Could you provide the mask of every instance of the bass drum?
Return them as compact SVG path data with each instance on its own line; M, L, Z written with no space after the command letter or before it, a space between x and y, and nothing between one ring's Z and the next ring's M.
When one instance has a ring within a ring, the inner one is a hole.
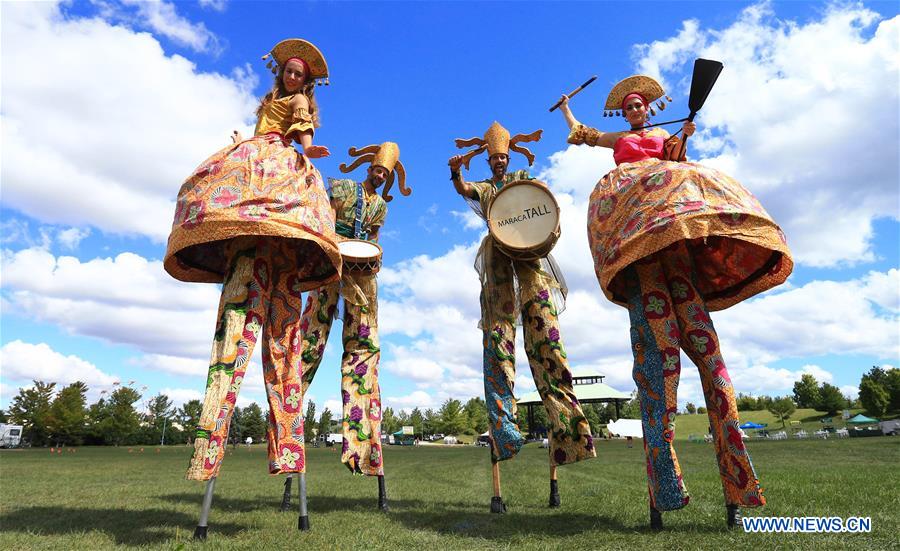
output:
M546 257L554 247L560 235L560 210L557 202L546 185L538 180L518 180L504 186L497 194L490 206L488 214L488 229L499 250L511 258L521 260L532 260Z

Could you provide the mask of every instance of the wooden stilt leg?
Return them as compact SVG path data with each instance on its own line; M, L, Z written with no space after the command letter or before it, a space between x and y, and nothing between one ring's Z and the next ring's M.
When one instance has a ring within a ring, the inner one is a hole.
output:
M558 490L557 469L557 465L550 465L550 486L549 507L555 508L560 506L561 502Z
M384 478L384 475L378 475L378 489L379 493L378 504L378 508L382 511L387 512L389 508L387 500L386 490Z
M284 490L282 502L280 508L280 512L286 512L290 510L291 504L291 488L292 484L293 476L292 474L288 474L285 479L284 486Z
M196 540L206 540L208 531L208 520L216 477L213 477L208 480L206 487L201 509L199 521L194 533L193 538Z
M309 517L307 507L307 497L305 473L298 473L297 476L299 480L299 490L300 512L298 520L298 530L302 531L306 531L310 529Z
M494 495L491 501L491 513L502 514L506 512L506 507L501 497L500 480L500 475L499 462L494 462L492 466L492 473L493 491Z

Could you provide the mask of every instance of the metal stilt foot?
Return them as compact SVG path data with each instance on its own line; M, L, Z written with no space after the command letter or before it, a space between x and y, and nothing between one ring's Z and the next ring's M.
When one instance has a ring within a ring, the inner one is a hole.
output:
M556 508L560 506L561 502L558 490L558 480L550 480L550 487L549 504L548 504L550 508Z
M387 497L385 484L384 475L378 475L378 492L379 490L378 506L379 510L385 512L389 511L389 509Z
M663 525L662 516L660 511L651 506L650 507L650 526L652 530L663 530Z
M505 514L507 510L505 504L500 496L493 496L491 502L491 506L490 511L494 514Z
M285 480L284 485L284 489L283 498L280 507L280 512L286 512L290 510L291 506L291 490L293 475L288 474Z
M208 520L216 478L213 477L208 480L206 487L201 509L200 517L196 528L193 537L196 540L206 540L208 531Z
M305 473L298 473L297 476L299 480L300 508L300 512L298 522L298 530L303 531L307 531L310 529L310 525L307 507L307 494Z

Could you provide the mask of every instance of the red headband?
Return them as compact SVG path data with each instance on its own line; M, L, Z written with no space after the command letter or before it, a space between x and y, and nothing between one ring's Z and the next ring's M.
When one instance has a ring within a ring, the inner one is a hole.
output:
M634 92L636 93L631 93L626 95L622 102L622 108L624 112L626 103L631 99L636 98L634 97L640 98L645 107L649 107L649 104L642 94Z
M284 64L285 68L287 64L291 61L296 61L300 62L303 67L304 71L304 76L305 74L308 78L309 72L309 67L307 63L303 59L296 57L291 57L284 62Z

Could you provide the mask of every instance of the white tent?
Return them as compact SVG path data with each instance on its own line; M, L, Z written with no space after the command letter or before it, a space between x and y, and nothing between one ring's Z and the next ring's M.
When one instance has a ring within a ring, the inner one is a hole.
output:
M634 419L619 419L608 424L607 428L611 434L622 437L628 437L643 438L643 431L641 421Z

